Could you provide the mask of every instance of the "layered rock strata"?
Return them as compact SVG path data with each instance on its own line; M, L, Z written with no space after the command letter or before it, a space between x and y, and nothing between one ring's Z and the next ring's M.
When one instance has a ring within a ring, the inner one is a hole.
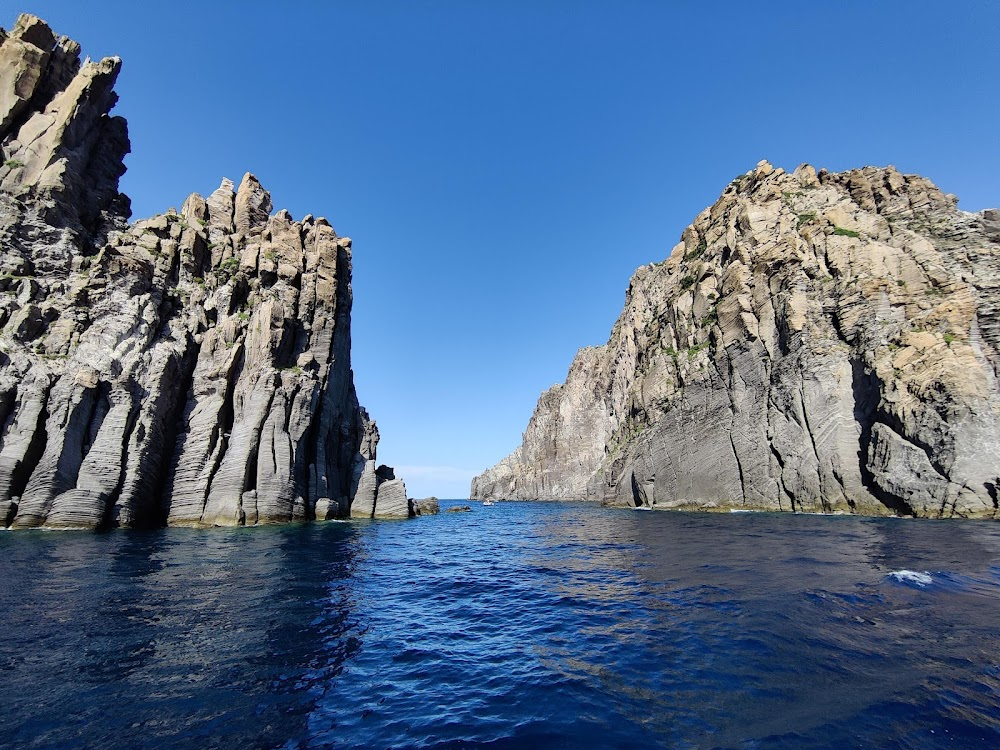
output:
M378 432L357 400L350 363L351 239L339 236L325 219L307 216L297 222L286 210L272 214L272 199L251 173L236 186L228 179L207 198L192 194L179 210L129 224L129 200L117 191L129 145L125 121L111 115L119 59L80 62L78 44L55 34L38 18L23 14L0 47L0 359L0 527L233 526L350 515L352 501L375 463ZM385 514L409 515L388 486Z
M384 465L376 467L375 460L368 460L364 464L350 510L350 515L355 518L406 518L418 515L412 501L407 498L405 486L402 480L396 478L392 468Z
M542 395L517 451L472 481L472 498L589 499L627 506L666 508L720 508L910 514L929 517L998 517L1000 463L1000 211L966 212L925 178L876 167L833 174L804 165L789 174L764 162L729 185L717 202L696 217L666 261L639 268L632 277L623 310L606 345L580 350L565 381Z

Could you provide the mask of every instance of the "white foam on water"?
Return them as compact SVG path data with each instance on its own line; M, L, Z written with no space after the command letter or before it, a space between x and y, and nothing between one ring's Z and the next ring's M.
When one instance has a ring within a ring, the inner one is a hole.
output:
M888 577L895 578L898 582L905 583L914 583L922 587L932 583L933 579L929 572L920 572L907 570L889 572Z
M760 511L749 509L730 509L729 513L755 513Z
M60 526L56 527L42 526L36 527L29 527L29 531L35 531L47 533L60 533L66 531L94 531L93 527L79 526Z

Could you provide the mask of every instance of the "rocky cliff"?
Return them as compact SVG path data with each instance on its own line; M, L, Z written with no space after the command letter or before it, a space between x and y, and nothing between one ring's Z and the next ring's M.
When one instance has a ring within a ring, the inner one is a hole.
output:
M631 279L624 308L606 345L579 351L565 381L542 395L517 451L472 481L474 498L589 499L636 507L726 508L911 514L930 517L998 517L1000 457L1000 211L967 213L926 179L889 169L867 168L834 174L803 165L790 174L764 163L736 180L688 227L666 261L640 268Z
M10 33L0 32L0 383L0 527L198 526L255 524L348 515L356 494L361 515L410 515L404 486L384 468L376 474L377 430L357 401L350 364L351 240L339 236L325 219L308 216L296 222L285 210L272 214L271 197L250 173L236 186L227 179L207 198L192 194L180 210L129 224L129 200L117 190L130 147L125 120L109 115L118 98L112 89L121 64L118 58L81 62L79 44L55 34L38 18L24 14Z

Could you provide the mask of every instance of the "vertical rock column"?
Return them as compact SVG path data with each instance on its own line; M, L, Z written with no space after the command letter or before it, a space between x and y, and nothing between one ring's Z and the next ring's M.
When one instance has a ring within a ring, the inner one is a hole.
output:
M79 44L54 35L42 21L26 13L8 35L0 30L0 337L0 522L13 528L181 525L198 526L257 524L349 515L354 494L369 495L368 481L392 483L374 471L377 430L357 401L351 367L351 243L320 217L296 221L285 211L274 212L271 197L251 173L236 186L228 179L206 199L194 193L176 210L128 225L129 203L117 190L129 145L125 121L110 114L118 98L112 89L122 62L117 58L81 62ZM399 510L400 487L391 485L382 511Z

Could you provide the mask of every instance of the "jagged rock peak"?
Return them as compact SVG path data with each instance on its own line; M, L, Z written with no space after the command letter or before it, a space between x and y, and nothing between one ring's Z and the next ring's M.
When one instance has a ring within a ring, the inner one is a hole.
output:
M270 194L263 188L255 176L246 172L237 190L234 207L234 224L237 231L248 234L253 230L262 228L266 222L273 208ZM285 216L290 220L291 216L285 212Z
M244 525L349 516L358 493L371 516L412 516L401 480L376 478L371 488L363 482L375 464L379 430L357 400L350 363L351 239L338 236L326 220L295 221L286 210L272 214L272 198L251 173L236 186L228 179L206 199L192 193L181 209L127 224L117 185L128 144L124 121L108 115L116 99L112 87L121 62L116 58L79 64L79 45L54 36L44 23L26 14L0 42L0 111L5 164L0 173L0 527L29 528Z
M13 264L49 273L67 273L75 256L92 253L110 230L119 229L130 214L129 201L118 192L118 180L125 171L123 160L130 148L125 119L109 115L118 99L113 89L122 63L116 56L80 64L80 45L64 37L57 37L45 23L33 15L23 14L0 44L0 189L4 195L0 210L0 237L21 240L24 256Z
M906 513L922 516L997 517L1000 456L1000 211L966 212L926 178L876 166L833 173L802 165L791 174L764 162L731 182L716 203L699 214L666 260L639 268L631 279L622 312L606 345L579 352L564 384L542 394L517 451L472 481L473 498L586 498L630 506Z

